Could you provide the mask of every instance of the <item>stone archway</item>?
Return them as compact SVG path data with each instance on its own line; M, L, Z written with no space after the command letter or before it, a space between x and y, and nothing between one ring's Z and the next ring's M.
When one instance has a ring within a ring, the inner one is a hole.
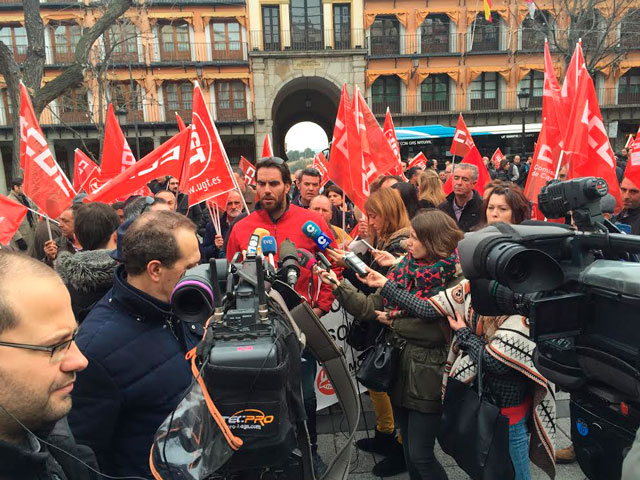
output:
M316 76L295 78L282 86L274 98L271 114L273 121L272 138L275 155L286 158L285 145L285 135L292 126L303 121L309 121L318 124L325 132L328 139L332 138L334 125L339 104L341 90L339 86L324 78Z

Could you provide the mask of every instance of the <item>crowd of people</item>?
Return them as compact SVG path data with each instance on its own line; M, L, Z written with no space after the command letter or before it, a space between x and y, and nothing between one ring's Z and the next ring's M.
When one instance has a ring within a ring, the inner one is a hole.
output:
M191 206L174 177L155 179L149 186L152 196L134 196L113 204L75 202L54 221L39 218L17 179L12 182L10 196L31 209L10 244L0 249L0 400L0 478L56 478L67 480L96 478L92 468L110 475L150 478L149 453L155 431L177 405L193 378L185 354L202 339L204 325L182 323L171 310L171 292L187 270L213 258L231 258L247 249L250 235L257 228L266 228L279 244L286 239L315 254L319 249L301 230L309 219L331 238L335 248L328 252L335 270L323 272L302 268L295 288L321 319L336 301L354 317L346 340L360 351L384 337L401 352L394 384L389 392L368 391L377 421L373 435L356 442L359 449L384 456L371 473L381 478L408 471L411 480L446 479L448 475L433 454L448 378L471 382L482 357L485 379L502 414L509 419L509 452L518 480L531 479L531 461L553 478L558 454L554 449L555 406L553 389L532 363L534 344L529 339L528 321L519 316L485 317L472 312L470 284L462 276L456 247L464 234L497 222L517 225L530 217L530 204L523 192L531 161L517 155L494 168L485 156L492 179L481 196L477 193L478 169L472 164L431 161L426 168L412 167L401 176L383 175L372 184L363 212L354 206L336 184L322 184L322 174L309 167L291 174L285 161L273 156L256 162L255 189L247 184L243 170L234 170L239 190L230 192L224 205ZM302 388L315 473L320 477L327 468L318 451L314 382L319 364L307 349L302 355ZM630 233L640 234L640 187L625 178L623 160L618 164L624 209L611 220L629 225ZM358 239L368 246L360 258L368 265L366 278L345 267L343 255ZM611 198L603 198L603 211L612 212ZM442 184L451 178L452 193L445 195ZM511 342L519 342L518 354L508 348ZM212 209L219 209L219 222L215 221ZM563 458L571 461L571 450Z

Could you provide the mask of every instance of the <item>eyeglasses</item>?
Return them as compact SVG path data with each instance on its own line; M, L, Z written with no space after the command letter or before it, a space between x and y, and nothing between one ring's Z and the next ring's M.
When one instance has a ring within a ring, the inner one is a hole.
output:
M9 347L50 352L50 359L52 363L57 363L63 360L70 347L71 343L75 342L78 331L76 329L72 335L71 339L66 340L54 345L48 346L33 345L7 342L0 342L0 346L4 346Z
M265 157L258 159L257 164L264 163L262 162L270 161L279 165L281 165L285 163L285 162L282 158L273 156L275 157Z

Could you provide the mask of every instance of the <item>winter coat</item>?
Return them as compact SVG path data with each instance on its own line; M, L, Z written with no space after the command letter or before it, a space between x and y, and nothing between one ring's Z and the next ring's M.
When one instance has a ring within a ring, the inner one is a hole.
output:
M76 444L65 417L57 422L51 430L46 432L35 432L38 436L58 448L52 448L39 441L35 437L28 435L29 446L13 444L0 440L0 480L94 480L102 477L58 449L59 448L75 456L93 468L99 470L94 453L87 447ZM40 449L34 452L34 447Z
M258 203L255 211L233 224L228 240L226 254L229 261L233 258L234 254L247 249L249 239L256 228L265 228L275 238L278 246L286 239L291 240L297 248L302 248L314 253L320 251L315 242L305 235L302 230L302 226L308 221L312 221L326 234L331 237L333 246L337 246L330 230L323 217L316 212L307 210L291 204L283 215L275 221L267 211L261 209ZM313 275L309 269L301 268L298 280L294 289L305 298L311 306L319 308L325 312L329 311L333 302L333 296L328 285L322 283ZM278 261L278 255L274 255L274 261Z
M113 287L96 305L87 316L80 328L76 341L79 348L89 361L88 367L78 374L73 393L73 406L69 416L69 423L76 438L93 449L103 472L116 476L134 476L150 477L149 453L156 430L178 404L193 379L189 364L184 355L199 342L203 333L202 325L181 323L171 312L171 306L127 284L124 266L120 265L115 271Z
M36 224L37 221L34 213L28 211L24 217L17 231L11 240L10 245L17 250L21 250L17 242L21 239L25 242L27 252L31 247L34 240ZM33 209L35 208L31 202L24 196L20 196L12 190L7 196L10 199L20 204Z
M200 247L201 259L201 263L207 263L212 258L225 258L225 245L223 245L222 249L218 249L215 245L215 240L216 232L212 222L210 220L206 225L204 237ZM223 213L220 218L221 234L226 244L230 226L227 220L227 214Z
M446 213L456 221L460 229L464 232L471 231L481 220L482 203L483 203L482 197L474 189L472 198L467 202L463 208L460 220L457 220L453 207L453 203L455 200L455 194L452 192L443 203L438 206L438 208Z
M54 263L54 267L64 282L70 294L73 312L78 323L82 322L91 309L111 288L113 284L113 277L117 263L109 254L109 250L81 251L75 254L64 252L60 253Z
M633 209L624 209L617 215L612 220L619 223L631 225L631 234L636 235L640 235L640 207Z

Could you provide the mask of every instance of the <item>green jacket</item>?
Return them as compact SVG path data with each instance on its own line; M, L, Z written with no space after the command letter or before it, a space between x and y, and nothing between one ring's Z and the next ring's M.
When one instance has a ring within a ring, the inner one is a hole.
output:
M403 317L394 319L387 338L401 349L397 378L390 396L393 405L426 413L438 413L441 409L441 388L448 348L441 322L430 322L414 317ZM384 310L384 299L378 294L365 295L349 284L342 282L334 291L334 294L346 311L364 321L376 321L375 310Z

